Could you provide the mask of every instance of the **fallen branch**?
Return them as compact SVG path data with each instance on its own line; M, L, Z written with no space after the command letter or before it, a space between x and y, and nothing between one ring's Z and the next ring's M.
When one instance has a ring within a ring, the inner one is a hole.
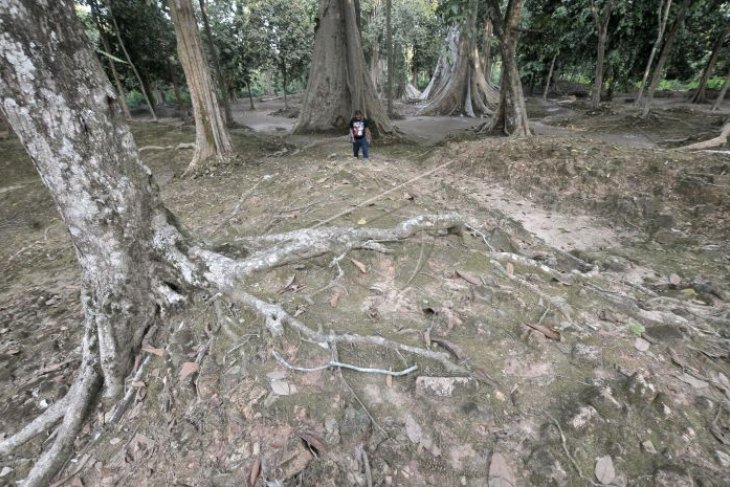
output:
M321 371L330 368L343 368L365 373L378 374L394 376L404 376L409 374L416 370L419 368L415 365L401 371L391 371L382 369L361 367L333 360L323 365L311 368L298 367L290 364L279 354L275 351L272 351L272 354L279 363L285 367L292 370L308 373Z
M138 150L140 152L149 151L176 150L191 149L195 149L195 143L180 143L175 146L171 145L165 146L151 145L139 147Z

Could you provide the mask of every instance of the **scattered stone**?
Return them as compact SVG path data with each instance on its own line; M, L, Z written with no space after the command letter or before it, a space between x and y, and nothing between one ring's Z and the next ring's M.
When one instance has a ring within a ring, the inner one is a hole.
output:
M3 478L11 474L11 473L15 470L7 466L4 466L0 472L0 478Z
M705 381L698 379L691 375L687 373L683 373L682 375L677 378L697 389L704 389L709 387L709 383Z
M715 450L716 455L718 459L718 461L723 468L730 468L730 455L720 450Z
M694 487L695 485L692 479L689 475L686 470L679 466L675 465L668 465L658 469L654 476L655 486L658 487Z
M405 418L405 425L406 433L408 437L411 442L417 445L420 443L422 436L422 430L411 414L407 414Z
M664 419L668 418L671 414L672 410L669 405L671 403L669 397L665 394L660 392L655 398L652 404L654 408Z
M650 440L647 440L643 442L642 441L641 446L642 450L647 453L652 454L657 454L657 450L655 448L653 444Z
M675 326L663 325L659 325L646 328L644 334L655 341L662 342L669 342L682 339L684 336L682 332Z
M333 417L327 417L325 420L325 430L326 434L325 436L325 440L328 445L337 445L340 441L340 437L339 433L337 420Z
M527 466L530 471L530 480L532 485L545 486L562 486L569 485L568 480L569 476L562 464L556 459L547 447L539 447L531 453L527 461Z
M271 381L271 387L272 391L275 395L286 396L293 394L297 392L296 386L292 385L286 380L275 379Z
M579 343L576 343L572 350L572 356L577 359L583 360L590 363L599 363L602 359L602 351L600 347L596 346Z
M516 487L516 482L513 473L506 460L502 454L495 452L492 456L490 464L488 480L488 487Z
M634 343L634 347L639 351L642 352L646 352L650 347L650 342L644 339L639 337L638 339L637 337Z
M610 455L605 456L601 457L597 460L595 468L595 475L597 480L603 484L610 484L614 481L615 477L615 471L612 459Z
M671 285L676 287L677 286L681 283L681 278L676 273L672 273L669 277L669 281Z
M626 390L630 400L637 402L647 402L653 400L656 395L656 390L654 385L647 381L643 374L639 373L636 373L627 379Z
M452 397L467 393L471 393L478 389L478 383L474 378L456 377L442 377L420 376L416 379L416 393L421 396L440 397Z
M583 431L589 428L595 419L598 418L598 420L602 421L602 419L595 408L589 405L590 406L581 406L578 412L570 421L570 425L577 431Z

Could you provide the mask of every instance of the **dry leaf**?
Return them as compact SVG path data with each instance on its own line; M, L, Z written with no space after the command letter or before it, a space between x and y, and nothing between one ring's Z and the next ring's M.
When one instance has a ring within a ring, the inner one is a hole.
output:
M454 274L459 277L471 284L478 286L482 285L481 279L476 275L472 273L457 270Z
M599 458L596 463L595 470L595 475L598 481L603 484L611 484L615 478L615 471L612 459L610 455L606 455L606 456Z
M455 356L459 361L466 359L466 355L461 348L452 342L440 337L431 337L431 342L436 343L444 348L449 352Z
M336 308L341 297L344 293L344 291L339 287L335 287L332 291L330 299L330 305L332 308Z
M365 219L361 219L356 223L359 225L363 225L367 224L367 220Z
M488 480L488 487L515 487L516 483L512 472L503 455L495 451L492 456L490 464Z
M367 274L367 269L366 265L359 261L353 258L350 258L351 262L358 268L361 273L366 274Z
M385 380L386 384L388 387L392 387L392 375L389 374L385 376Z
M200 365L195 362L183 362L179 375L180 380L183 380L192 374L198 372L200 369Z
M259 456L254 459L252 466L251 464L248 482L249 487L253 487L256 483L259 477L261 470L261 457Z
M426 346L426 348L430 348L431 346L431 340L430 329L427 329L423 334L423 340Z
M149 346L145 346L141 349L144 351L155 355L161 357L164 355L165 351L161 348L157 348Z
M319 456L326 452L327 448L327 443L323 438L316 434L310 431L306 431L298 433L301 439L302 439L310 450L315 456Z
M513 275L514 273L514 268L512 263L510 262L509 261L506 265L506 270L509 275Z
M538 331L548 338L557 341L561 341L561 336L559 332L548 327L543 325L526 323L525 325L530 328L534 330Z

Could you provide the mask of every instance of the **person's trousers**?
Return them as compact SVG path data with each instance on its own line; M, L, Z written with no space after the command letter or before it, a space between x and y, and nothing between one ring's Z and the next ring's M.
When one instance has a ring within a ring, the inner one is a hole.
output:
M367 138L364 137L360 139L353 139L353 154L355 158L359 156L360 149L362 149L363 156L364 160L369 158L369 148Z

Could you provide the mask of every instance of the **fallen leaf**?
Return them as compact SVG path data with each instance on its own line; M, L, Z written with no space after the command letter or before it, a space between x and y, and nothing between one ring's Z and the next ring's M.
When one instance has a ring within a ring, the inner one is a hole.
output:
M423 334L423 340L425 344L426 348L430 348L432 343L431 340L430 329L427 329Z
M510 262L509 261L506 265L506 270L509 275L513 275L514 273L514 268L512 263Z
M261 457L257 456L254 460L250 468L248 483L249 487L253 487L256 483L259 477L261 470Z
M179 375L179 380L183 380L192 374L198 372L200 369L200 365L195 362L183 362Z
M359 225L363 225L367 224L367 220L363 218L364 219L360 219L357 223Z
M366 274L367 274L367 269L366 265L359 261L353 258L350 258L351 262L358 268L361 273Z
M392 387L392 375L388 374L385 377L385 381L387 386L390 387Z
M516 483L512 472L503 455L495 451L492 456L489 469L488 482L488 487L515 487Z
M144 351L155 355L161 357L164 355L164 349L160 348L156 348L149 346L145 346L141 349Z
M435 343L439 345L444 348L453 355L460 361L466 359L466 355L461 348L452 342L440 337L431 337L431 342Z
M142 388L146 387L146 384L142 381L134 381L129 384L133 387L138 388Z
M410 414L406 416L405 425L407 435L410 440L415 444L419 444L422 436L422 429Z
M610 455L606 455L606 456L599 458L596 463L595 470L595 475L598 481L604 484L611 484L615 478L615 471L612 459Z
M330 298L330 305L332 308L336 308L341 297L344 293L344 291L339 287L335 287L332 291Z
M543 325L526 323L526 326L541 333L546 337L553 340L557 341L561 341L561 336L559 332L548 327Z
M312 453L316 456L321 456L327 449L327 443L323 438L316 434L310 431L304 431L299 433L300 438L303 440Z
M481 279L476 275L468 272L456 270L455 274L459 277L471 284L478 286L482 285Z
M637 337L634 343L634 347L638 350L642 352L646 352L650 347L650 343L646 340L642 339L644 338Z

